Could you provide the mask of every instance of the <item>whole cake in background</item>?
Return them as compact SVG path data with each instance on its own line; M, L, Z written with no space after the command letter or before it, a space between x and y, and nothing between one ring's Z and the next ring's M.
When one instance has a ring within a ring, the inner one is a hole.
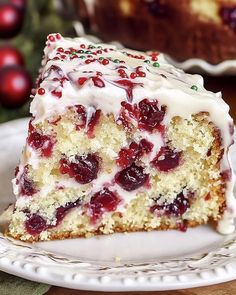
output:
M77 19L81 20L88 32L90 32L96 35L106 42L116 40L129 47L140 50L157 50L167 54L179 61L183 61L192 58L199 58L207 61L213 64L217 64L225 60L236 59L236 0L114 0L71 0L67 1L70 5L75 5Z
M233 141L233 122L228 113L229 109L220 96L204 89L202 77L195 75L189 75L167 63L161 54L153 53L144 53L102 44L93 44L82 38L69 39L57 34L50 34L47 40L41 69L31 108L32 118L29 123L28 136L14 179L14 191L17 200L11 213L11 220L7 234L17 239L32 241L68 238L122 232L178 229L185 232L188 228L213 221L221 233L230 233L234 230L235 200L233 194L233 176L229 160L228 150Z

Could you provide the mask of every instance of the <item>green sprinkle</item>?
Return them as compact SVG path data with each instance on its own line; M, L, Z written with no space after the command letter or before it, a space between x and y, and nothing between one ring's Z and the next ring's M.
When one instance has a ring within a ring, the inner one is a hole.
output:
M103 60L105 58L103 57L99 57L99 60Z
M92 52L88 50L89 51L85 51L86 54L92 54Z
M82 56L79 57L82 59L86 58L86 57L82 55Z
M119 59L114 59L113 62L117 64L120 62Z
M154 62L153 65L153 67L160 67L160 64L158 62Z
M84 54L84 50L79 50L78 52L82 54L83 52Z
M199 88L195 85L193 85L192 84L191 89L197 91L198 89Z
M77 53L76 51L73 51L69 54L74 55L78 54Z
M150 60L146 60L143 62L148 63L150 64Z
M89 48L92 49L97 48L95 46L91 45L90 44Z
M99 46L96 48L103 49L103 47L101 46Z

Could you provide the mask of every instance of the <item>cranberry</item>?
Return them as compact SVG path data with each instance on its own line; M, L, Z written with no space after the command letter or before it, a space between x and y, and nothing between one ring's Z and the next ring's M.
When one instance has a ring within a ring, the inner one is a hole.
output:
M148 8L151 14L156 17L161 18L159 17L164 17L168 16L169 10L168 12L168 7L165 3L164 5L161 0L155 0L147 2Z
M219 13L222 19L223 23L227 25L236 33L236 7L221 7L220 11Z
M154 213L154 212L158 214L158 211L160 211L167 215L168 216L173 216L178 217L184 214L190 206L189 200L188 198L184 196L183 192L179 193L172 203L169 204L155 205L151 207L150 211ZM190 196L192 195L190 192Z
M105 84L102 79L101 79L97 77L92 77L92 82L93 80L94 86L95 86L99 88L101 88L105 87Z
M28 138L28 142L31 147L36 150L41 150L42 155L46 157L50 157L51 156L54 144L54 143L50 137L46 135L42 135L39 133L35 131L31 133L30 134Z
M101 217L102 213L107 211L108 212L115 211L120 201L120 200L117 195L113 192L106 188L104 188L104 189L98 192L93 195L90 201L90 209L92 213L92 220L95 221L100 217Z
M165 115L166 108L163 105L159 110L158 106L158 102L154 101L152 102L146 99L145 99L139 102L139 108L140 112L139 116L139 120L138 124L140 129L146 130L151 132L154 129L158 129L158 128L163 120Z
M152 143L145 139L142 139L140 142L140 147L143 151L143 152L148 154L149 153L152 151L154 145Z
M101 114L101 110L96 110L91 117L88 124L88 128L87 133L89 138L92 138L94 135L93 134L95 126L98 124Z
M131 191L137 189L145 184L147 181L149 177L149 175L144 173L144 169L143 167L132 164L132 165L117 173L115 177L115 179L118 185L120 185L123 189L127 191Z
M53 96L57 97L59 100L62 96L62 91L53 90L52 92L51 92Z
M19 182L19 191L21 195L30 196L35 195L33 194L37 193L37 189L36 189L34 184L32 180L29 179L28 172L28 166L25 166L22 175L21 174L18 184Z
M81 86L85 85L83 84L89 79L86 77L80 77L78 80L78 84Z
M75 106L76 110L76 111L78 115L78 123L76 125L76 129L79 130L82 128L84 128L86 125L87 116L85 107L81 105L77 105Z
M34 214L25 222L25 227L28 233L33 236L38 235L47 228L46 222L40 215Z
M125 168L131 165L135 160L139 158L146 153L152 152L151 151L153 147L153 144L149 142L145 139L142 139L139 144L132 142L129 146L129 148L123 148L119 153L117 161L116 161L119 166L123 168Z
M81 203L80 199L76 200L78 201L73 202L69 202L64 205L65 206L59 206L61 207L57 208L56 213L56 225L58 225L62 220L68 212L71 209L76 207L80 205Z
M119 153L118 158L116 161L116 162L120 167L125 168L131 165L136 159L139 152L139 144L132 142L129 146L129 148L125 148L121 149Z
M167 172L173 169L174 169L180 165L181 157L182 153L181 151L179 152L173 150L169 147L167 146L165 146L161 148L159 152L153 160L152 162L151 162L154 167L163 172Z
M181 191L181 193L177 195L177 196L173 202L173 203L167 205L166 207L166 211L167 215L169 215L180 216L184 214L189 207L190 206L189 201L187 198L186 199L184 195Z
M69 176L73 178L78 182L82 184L90 183L93 180L97 178L97 174L99 169L99 164L98 157L94 154L89 154L85 156L78 156L78 154L75 158L75 162L70 162L66 159L64 159L64 158L60 160L60 172L63 174L69 174Z

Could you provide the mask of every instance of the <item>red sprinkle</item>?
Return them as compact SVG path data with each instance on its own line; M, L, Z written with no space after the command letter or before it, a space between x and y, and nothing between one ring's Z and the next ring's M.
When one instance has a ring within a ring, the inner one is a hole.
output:
M137 74L133 72L130 74L130 78L133 79L135 79L137 76Z
M146 73L141 71L137 73L139 77L146 77Z
M56 39L59 39L57 40L61 39L61 36L58 32L56 35Z
M57 50L57 51L62 53L63 51L64 53L64 49L61 47L60 46Z
M85 44L81 44L80 47L84 49L86 47Z
M38 91L39 96L40 95L44 95L45 93L45 89L43 88L39 88Z
M55 42L55 40L54 36L50 35L49 34L48 39L49 41L54 42Z
M107 59L103 59L102 62L103 65L105 65L109 64L109 60Z

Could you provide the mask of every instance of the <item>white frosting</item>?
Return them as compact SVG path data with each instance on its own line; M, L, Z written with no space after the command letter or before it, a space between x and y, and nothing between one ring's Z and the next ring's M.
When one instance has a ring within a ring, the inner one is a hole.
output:
M126 80L137 83L133 89L132 104L136 104L145 98L152 100L157 99L160 105L166 105L167 109L163 124L167 124L175 116L179 116L186 119L190 118L192 114L196 114L200 112L208 112L210 115L210 120L220 129L222 138L222 144L224 148L224 154L221 163L221 169L223 171L231 168L228 158L228 148L232 142L232 136L229 131L229 127L232 123L232 119L229 115L229 107L222 99L219 93L216 94L206 90L203 86L203 80L201 76L197 75L189 75L167 63L161 54L158 58L159 67L154 67L151 57L144 53L124 49L118 50L113 46L93 44L84 38L78 38L72 39L60 37L56 39L56 35L51 35L56 41L48 41L44 50L45 56L42 63L41 82L40 87L45 89L45 95L40 95L37 91L31 106L30 111L35 118L33 123L38 123L54 115L62 114L66 111L68 106L82 104L90 109L96 108L101 109L104 114L113 113L115 118L118 118L121 106L121 102L127 99L127 91L116 83L122 79L117 70L118 66L126 66L125 71L129 77L132 72L135 72L137 67L140 66L141 71L145 73L145 77L127 78ZM225 194L227 206L222 220L219 224L218 229L221 233L228 233L234 231L233 220L236 211L235 200L233 194L233 178L227 181ZM52 60L56 57L61 56L57 49L61 47L65 51L71 48L78 50L88 50L96 54L88 58L86 53L77 53L78 57L70 60L71 55L66 55L64 59ZM91 77L96 77L96 72L101 72L103 76L98 76L106 86L101 88L95 86ZM64 82L62 87L58 81L52 80L58 77L66 77L68 80ZM81 48L81 44L97 46L94 49L85 49ZM82 86L78 84L78 79L84 77L88 79ZM109 59L109 64L103 65L99 57ZM61 92L61 98L51 95L54 90ZM150 136L154 136L144 132L145 137L151 141ZM87 64L84 62L88 59L95 59L91 63ZM52 66L58 67L58 71L50 70ZM102 46L102 53L96 53L99 49L98 46ZM129 54L143 57L139 59L128 55ZM197 91L190 88L194 85L198 87ZM161 138L155 138L155 142L161 142ZM116 59L125 63L114 63ZM90 2L92 7L94 1L85 1ZM158 151L154 150L152 156ZM112 173L107 179L113 177ZM81 55L87 58L80 58ZM150 63L144 62L144 60L149 61ZM106 178L102 177L101 181ZM118 190L121 188L114 188Z

